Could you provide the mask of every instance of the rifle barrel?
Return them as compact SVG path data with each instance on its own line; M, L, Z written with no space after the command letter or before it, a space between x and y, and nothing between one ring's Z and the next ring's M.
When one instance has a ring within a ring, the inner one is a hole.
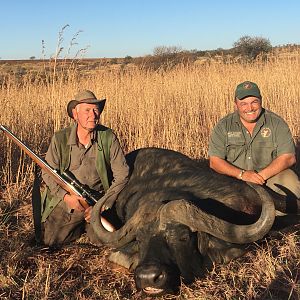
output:
M1 125L0 124L0 129L10 138L28 155L36 162L38 161L39 162L38 165L42 164L42 166L47 168L50 167L46 162L29 148L18 138L8 129L5 126ZM53 171L54 171L52 168L50 169Z
M4 126L0 124L0 128L5 134L7 136L17 144L26 154L46 172L51 175L57 184L58 184L64 189L70 193L82 197L82 193L74 186L68 182L54 169L45 161L35 153L28 147L18 138L8 129Z

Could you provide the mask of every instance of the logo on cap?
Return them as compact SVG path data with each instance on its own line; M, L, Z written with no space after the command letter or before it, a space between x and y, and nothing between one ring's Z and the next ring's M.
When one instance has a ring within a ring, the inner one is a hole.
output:
M243 84L243 88L246 89L251 89L252 88L252 84L249 82L247 82Z

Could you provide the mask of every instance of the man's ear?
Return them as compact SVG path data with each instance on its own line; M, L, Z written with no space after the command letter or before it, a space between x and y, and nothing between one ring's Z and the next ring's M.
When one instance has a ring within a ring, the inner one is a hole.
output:
M237 110L237 100L235 98L234 105L234 110Z
M76 122L78 118L78 114L76 108L76 107L72 109L73 118Z

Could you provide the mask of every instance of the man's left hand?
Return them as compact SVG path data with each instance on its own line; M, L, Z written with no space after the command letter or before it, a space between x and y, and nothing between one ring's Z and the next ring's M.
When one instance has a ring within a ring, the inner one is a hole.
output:
M258 173L254 171L248 170L243 173L242 180L249 182L255 183L261 185L265 184L265 181L263 177Z

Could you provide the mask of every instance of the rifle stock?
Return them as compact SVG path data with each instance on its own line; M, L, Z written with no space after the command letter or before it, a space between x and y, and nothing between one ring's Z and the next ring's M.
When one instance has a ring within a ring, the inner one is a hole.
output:
M3 131L5 135L21 148L38 166L52 177L58 185L71 194L82 197L86 199L85 203L81 203L84 208L87 208L88 206L92 206L100 199L101 195L100 192L97 196L91 191L80 183L72 176L70 172L65 171L63 174L59 174L57 170L53 169L49 164L35 153L28 147L10 131L4 126L0 124L0 129Z

